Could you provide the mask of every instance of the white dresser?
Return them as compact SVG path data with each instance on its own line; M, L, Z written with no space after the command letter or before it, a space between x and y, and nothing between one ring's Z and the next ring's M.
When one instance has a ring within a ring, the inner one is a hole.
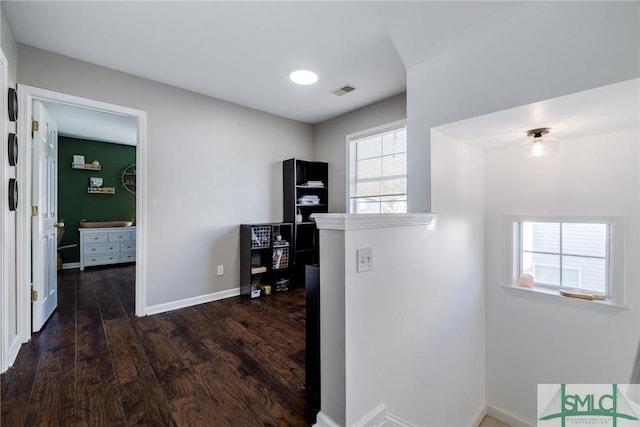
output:
M83 271L85 267L90 266L112 264L130 262L134 262L136 258L136 226L128 227L98 228L80 228L80 270Z

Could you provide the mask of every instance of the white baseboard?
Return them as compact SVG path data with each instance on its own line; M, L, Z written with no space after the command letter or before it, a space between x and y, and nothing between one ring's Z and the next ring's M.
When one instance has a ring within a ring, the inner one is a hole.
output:
M512 427L535 427L537 422L529 420L504 409L498 407L494 405L488 404L486 408L486 415L487 415Z
M377 427L382 425L386 420L386 408L384 404L380 404L361 419L356 423L355 423L353 427Z
M386 422L398 427L415 427L415 426L407 421L387 412L385 418Z
M152 315L187 307L237 296L240 294L240 287L198 296L161 304L145 307L145 315Z
M2 369L0 370L3 374L6 370L13 365L21 347L20 337L17 334L7 350L6 358L3 362L3 366L1 366Z
M80 268L80 263L78 262L75 262L71 263L63 263L62 265L62 269L64 270L69 269L73 269Z
M321 411L317 414L317 420L313 427L342 427L337 423L330 417L326 414Z
M474 418L471 425L473 427L478 427L483 420L484 418L487 414L487 407L483 406L478 412Z
M380 404L353 425L353 427L379 427L384 426L407 427L414 427L412 424L388 412L386 408L385 404Z

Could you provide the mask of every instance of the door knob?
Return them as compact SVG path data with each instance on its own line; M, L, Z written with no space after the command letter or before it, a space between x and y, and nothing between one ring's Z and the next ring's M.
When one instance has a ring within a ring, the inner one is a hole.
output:
M63 221L58 222L54 223L54 227L59 228L63 228L65 225Z

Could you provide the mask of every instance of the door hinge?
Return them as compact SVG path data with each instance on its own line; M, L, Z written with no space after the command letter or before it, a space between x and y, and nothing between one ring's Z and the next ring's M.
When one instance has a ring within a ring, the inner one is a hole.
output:
M39 129L39 122L35 120L32 120L32 130L33 132L37 132Z
M34 290L32 290L31 293L31 301L33 302L37 301L38 297L38 292Z
M31 209L31 213L32 217L34 217L38 216L38 206L32 206Z

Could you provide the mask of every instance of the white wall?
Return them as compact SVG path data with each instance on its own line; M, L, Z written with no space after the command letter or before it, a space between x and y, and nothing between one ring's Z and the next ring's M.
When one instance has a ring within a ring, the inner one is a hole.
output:
M346 202L347 194L347 144L346 139L347 135L406 119L406 94L401 94L322 123L315 126L314 160L329 162L329 212L347 212Z
M321 264L322 316L330 316L337 308L326 304L339 304L339 298L325 299L328 288L333 296L344 287L345 425L353 425L383 403L388 413L417 426L470 426L477 422L485 407L485 307L483 280L483 152L440 135L433 143L433 195L438 217L435 229L430 233L423 227L409 226L345 231L342 244L326 230L321 230L321 259L344 252L344 279L335 278L333 265ZM341 361L323 358L322 411L333 417L337 416L326 405L325 395L341 392L336 376L330 390L325 390L325 371L334 374ZM372 247L374 271L356 273L357 248ZM340 331L335 327L329 331L322 329L322 345ZM365 221L379 216L354 215L354 220Z
M535 425L536 413L536 385L540 383L626 383L630 380L640 332L640 317L638 276L640 209L639 132L635 131L592 136L560 142L560 152L550 157L528 158L520 147L486 152L486 259L487 319L487 398L488 404L517 415ZM510 260L505 241L508 237L508 226L504 216L512 214L594 216L621 216L626 219L625 270L626 302L631 305L631 310L599 309L583 303L534 298L530 295L502 289L500 285L509 285Z
M311 126L147 80L20 44L18 68L19 83L147 111L148 136L147 237L147 278L146 305L151 306L234 288L239 284L239 223L282 221L282 160L293 157L310 158L313 153L313 135ZM225 275L218 277L215 270L218 264L225 265Z
M6 328L0 336L2 336L0 366L0 372L4 370L6 362L11 364L19 347L19 338L17 332L17 319L16 306L8 302L16 300L17 287L16 278L16 245L16 212L9 212L6 190L8 186L8 179L16 177L16 168L8 165L7 144L8 133L16 131L15 123L8 121L6 110L8 87L16 88L17 62L17 45L14 39L10 28L0 6L0 46L6 60L6 64L0 64L0 66L6 66L6 75L1 78L6 79L7 87L0 80L2 101L2 123L0 137L0 175L2 179L0 186L0 207L3 211L0 215L1 248L0 253L2 260L0 271L2 287L2 293L0 297L2 304L0 311L2 328ZM20 196L24 197L25 192L21 192Z
M640 76L640 6L639 2L522 2L511 9L508 17L481 31L471 32L465 42L452 47L447 52L408 69L407 93L408 161L408 204L410 212L422 212L430 210L430 129L435 126L600 86ZM395 32L390 24L392 39ZM421 49L417 43L412 49ZM391 24L403 25L392 20Z

